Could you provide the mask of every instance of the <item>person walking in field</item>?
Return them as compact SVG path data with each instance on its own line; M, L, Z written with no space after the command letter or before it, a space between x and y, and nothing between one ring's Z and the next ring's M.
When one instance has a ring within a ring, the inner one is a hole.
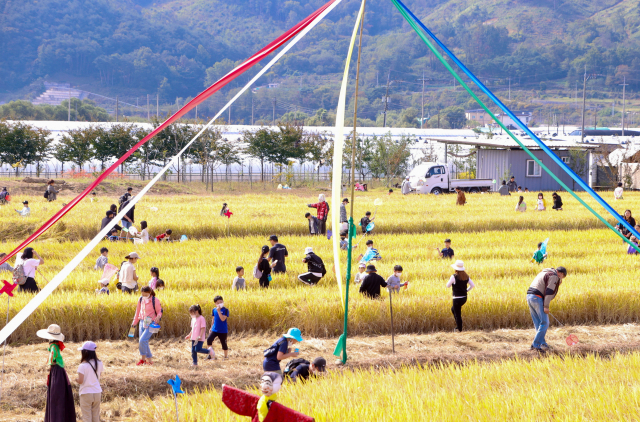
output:
M527 291L527 302L536 332L531 348L533 350L543 352L549 349L545 336L549 326L550 303L557 295L562 282L567 276L567 269L561 266L556 268L548 268L539 273L533 281Z
M326 274L326 269L324 264L321 258L314 253L312 247L307 247L305 250L305 256L302 261L302 262L307 264L308 268L308 272L299 275L298 279L305 284L313 286L318 284L318 283Z
M344 198L340 206L340 226L341 224L340 230L341 232L348 231L348 216L346 206L349 202L348 198Z
M464 206L466 203L466 197L464 191L458 187L456 187L455 190L457 194L456 205Z
M269 348L264 351L263 370L267 372L274 372L283 377L283 373L280 366L280 361L290 358L296 358L299 354L298 348L291 352L292 345L304 341L301 335L301 331L297 328L291 328Z
M317 209L317 217L320 223L319 230L319 234L326 234L326 224L328 217L329 210L329 206L325 199L324 194L319 194L318 199L318 203L312 204L307 204L308 207Z
M46 191L47 195L47 200L50 202L57 200L57 193L60 193L59 192L55 187L55 182L53 179L49 180L47 184L48 184Z
M376 266L372 265L368 265L366 268L367 275L364 277L362 282L360 286L359 292L365 296L372 299L376 299L380 298L381 294L381 287L386 289L387 284L383 277L377 274Z
M511 176L510 180L507 184L510 193L511 192L516 192L518 188L518 186L514 176Z
M272 246L269 252L269 261L276 264L273 268L273 274L282 273L286 273L286 267L285 258L288 257L288 252L286 246L278 242L278 237L275 235L271 235L269 239Z
M24 284L20 285L20 292L38 293L40 290L35 280L35 275L39 266L44 264L44 261L32 247L27 247L23 252L20 258L16 262L16 267L14 270L14 278L16 272L20 272L20 266L26 278Z
M463 328L463 323L461 313L462 306L467 302L467 295L469 291L473 289L475 285L466 272L463 261L458 260L453 264L451 266L455 272L450 278L446 286L448 288L452 288L453 298L453 302L451 310L456 324L455 332L462 332Z
M228 331L228 324L229 310L224 305L223 297L218 295L214 299L214 304L215 306L212 311L212 326L207 341L208 348L210 355L209 359L215 359L215 355L212 344L216 337L219 338L224 354L224 358L228 359L228 347L227 343Z
M261 254L258 260L257 265L257 269L260 275L259 278L259 285L264 288L268 288L271 280L272 279L271 275L272 269L277 265L277 261L271 264L266 256L270 251L270 248L266 245L264 245L261 250Z
M132 325L134 327L139 324L139 352L141 357L137 364L138 366L143 365L152 365L152 353L149 346L149 341L153 334L151 326L152 322L158 324L162 315L162 309L160 299L156 298L154 290L148 286L144 286L141 290L141 296L138 301L136 311Z
M305 215L305 217L308 221L309 230L309 234L313 236L314 235L318 235L320 230L320 226L321 224L317 217L313 216L308 211Z
M79 400L83 422L100 422L100 409L102 389L100 383L100 379L104 369L103 364L97 357L96 351L97 345L91 341L87 341L78 349L81 353L81 362L77 370L77 377L76 381L79 385Z
M197 368L198 364L198 353L210 355L211 351L207 349L203 348L206 334L206 320L202 314L202 310L199 304L190 306L189 311L191 319L191 331L185 338L185 340L191 340L192 366Z
M46 384L47 388L46 402L44 422L76 422L76 417L75 408L72 388L61 353L65 347L63 342L65 337L61 332L60 327L56 324L52 324L46 329L37 330L37 336L50 341L47 351L49 352L47 364L49 367L49 371Z

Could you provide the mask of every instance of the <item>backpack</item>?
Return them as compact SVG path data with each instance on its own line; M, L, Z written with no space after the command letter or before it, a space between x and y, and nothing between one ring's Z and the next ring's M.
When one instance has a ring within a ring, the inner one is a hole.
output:
M272 346L268 348L263 351L263 356L266 358L273 356L277 356L277 352L279 347L282 342L282 340L281 340L277 342ZM284 341L287 341L285 337Z
M289 361L286 366L283 372L284 375L290 377L291 373L298 367L304 364L305 365L311 365L309 364L311 363L303 358L297 358Z
M14 268L13 273L13 280L16 284L20 285L24 285L26 282L27 278L24 271L24 267L23 264L19 264Z
M259 279L262 277L262 272L263 271L259 270L259 265L262 259L254 266L253 273L254 278Z
M119 205L122 207L125 202L127 202L128 198L128 193L126 193L120 197L119 200Z
M152 296L152 306L157 317L157 313L155 310L155 301L156 297L154 296ZM161 321L162 317L163 314L164 316L164 310L161 304L161 316L158 320L158 322ZM140 297L139 299L139 303L141 306L142 297Z
M48 199L49 195L49 191L47 189L44 193L44 195L43 195L45 199Z

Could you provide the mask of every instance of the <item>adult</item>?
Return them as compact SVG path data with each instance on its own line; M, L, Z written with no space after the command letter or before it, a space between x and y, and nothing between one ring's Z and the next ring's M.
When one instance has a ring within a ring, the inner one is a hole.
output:
M20 291L25 292L38 293L40 289L37 285L35 280L35 276L38 266L44 264L44 261L32 247L27 247L23 252L20 258L16 263L16 267L22 264L26 279L25 283L20 286Z
M272 235L268 238L272 246L269 252L268 258L271 263L275 263L277 265L272 266L274 274L281 273L286 273L286 267L285 258L288 257L288 252L286 248L282 243L278 243L278 238L276 235Z
M139 298L133 322L132 327L139 325L139 351L141 358L137 363L138 366L146 364L151 365L152 354L149 345L149 341L153 333L151 326L152 322L158 324L162 315L162 309L160 299L156 297L153 289L148 286L144 286L141 290L141 297Z
M55 187L55 182L52 178L51 180L49 180L47 184L48 184L46 191L48 193L47 196L47 200L50 202L57 200L57 193L60 193L59 192Z
M326 234L326 224L328 217L329 210L329 206L325 199L324 194L319 194L318 199L318 203L314 204L307 204L308 207L317 209L317 217L320 223L320 234Z
M556 210L558 211L563 210L563 203L561 198L560 195L555 192L552 194L553 204L552 209Z
M8 192L6 187L3 187L1 191L0 192L0 205L4 205L9 202L8 201L7 197L9 197L10 196Z
M348 216L346 206L349 202L348 198L344 198L340 206L340 222L341 226L340 228L340 232L348 231Z
M563 267L545 269L537 275L527 291L527 301L536 332L531 349L544 352L549 349L545 337L549 324L550 303L556 296L559 290L560 285L567 275L567 270Z
M275 372L282 376L283 374L280 366L280 362L285 359L298 357L299 353L297 350L291 351L291 346L299 342L304 341L301 335L301 331L297 328L291 328L269 348L264 351L263 369L267 372Z
M70 381L65 369L65 364L61 353L65 348L63 343L65 336L62 334L59 325L52 324L46 329L37 330L37 336L44 339L49 340L47 365L49 366L49 371L46 384L47 388L46 402L44 422L67 422L76 421L76 417L73 393Z
M457 205L464 206L466 203L466 197L464 191L458 187L456 187L455 190L457 194L456 206Z
M380 297L381 293L381 287L386 288L387 284L383 277L377 274L376 266L372 265L368 265L366 268L366 275L363 280L360 287L359 292L367 297L372 299L376 299Z
M314 253L312 247L305 247L305 256L302 261L302 262L307 264L308 268L308 272L299 275L298 278L300 281L308 285L316 285L322 278L326 273L326 269L324 264L321 258Z
M261 250L261 254L258 260L257 265L258 270L261 272L261 276L259 278L259 285L264 288L268 288L271 280L271 272L273 268L276 264L270 264L268 259L266 256L270 249L268 246L264 245Z
M509 190L509 192L516 192L518 188L518 186L514 176L511 176L510 180L507 185Z
M467 293L476 286L474 284L466 272L463 262L464 261L458 260L453 264L451 266L455 272L450 278L447 284L447 288L452 288L453 300L451 311L454 316L456 327L453 332L462 332L463 324L461 314L461 308L467 301Z
M295 383L299 380L307 380L311 377L315 377L320 374L326 372L326 360L322 357L318 357L311 362L313 363L307 364L304 363L298 366L291 372L290 377L291 381Z
M411 193L411 189L410 178L407 176L401 185L401 193L404 195L410 194Z
M112 211L110 210L106 212L106 217L102 219L100 231L102 231L114 218L116 214ZM119 225L115 225L106 235L107 236L113 236L117 234L118 232L122 230L123 229Z
M506 180L505 182L503 179L502 184L498 190L498 194L499 192L501 196L508 196L510 195L510 191L508 185L507 187Z
M133 205L127 212L124 216L122 220L123 228L127 229L126 239L128 240L129 236L128 229L132 227L135 221L134 217L135 209L135 205ZM129 203L131 199L127 199L125 202L120 205L119 212L121 212L123 208L127 206Z
M632 216L632 214L630 210L625 210L623 217L624 219L630 226L635 227L636 223L636 221ZM627 238L630 238L632 234L630 230L628 230L625 226L620 223L618 223L615 228L619 231L621 232L621 234Z
M135 265L140 257L136 252L132 252L124 258L128 261L123 263L120 269L119 276L119 281L121 284L122 293L126 293L131 294L138 291L138 284L137 282L139 278L137 275Z

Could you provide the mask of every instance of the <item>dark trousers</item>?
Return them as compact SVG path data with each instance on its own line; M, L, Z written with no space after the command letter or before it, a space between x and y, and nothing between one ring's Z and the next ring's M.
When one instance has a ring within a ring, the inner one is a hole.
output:
M459 298L453 299L453 305L451 309L452 313L453 313L456 324L456 328L460 331L462 331L463 322L462 321L461 312L462 306L466 303L467 299L467 297L462 297L464 298Z
M194 365L197 365L198 361L198 357L197 354L200 353L209 355L209 350L203 348L203 343L205 342L192 340L191 343L192 343L191 350Z
M316 284L323 278L317 276L310 272L305 273L301 274L298 277L299 280L307 284L317 285Z
M319 234L326 234L326 220L319 220Z
M38 293L40 290L34 278L28 276L24 284L20 286L20 291L23 292Z
M260 287L267 288L269 287L270 282L268 278L262 277L259 279L259 283Z
M220 340L221 344L223 350L228 350L227 341L227 339L228 333L220 333L211 331L207 339L207 345L210 347L217 336Z

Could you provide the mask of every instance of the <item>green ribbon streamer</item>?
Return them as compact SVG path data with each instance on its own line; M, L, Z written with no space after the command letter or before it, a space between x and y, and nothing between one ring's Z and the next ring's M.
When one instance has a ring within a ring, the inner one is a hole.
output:
M398 4L396 0L391 0L398 10L409 24L432 52L445 67L473 98L512 139L543 169L564 189L569 193L603 223L627 243L640 253L640 247L632 242L624 236L617 230L605 219L600 215L581 198L552 172L500 121L477 96L444 58L414 21L410 17L404 9Z

